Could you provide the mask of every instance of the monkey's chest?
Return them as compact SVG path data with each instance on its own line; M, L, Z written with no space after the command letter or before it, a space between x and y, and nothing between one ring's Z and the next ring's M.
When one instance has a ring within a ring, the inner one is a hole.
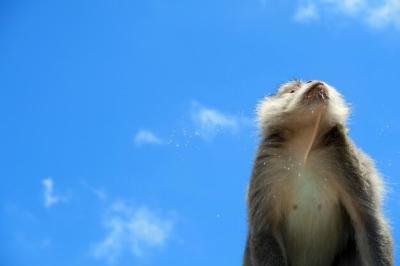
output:
M340 206L337 194L334 190L329 182L326 178L307 173L303 171L291 178L287 197L287 201L283 224L283 238L287 259L291 266L296 266L331 265L340 241L342 222Z

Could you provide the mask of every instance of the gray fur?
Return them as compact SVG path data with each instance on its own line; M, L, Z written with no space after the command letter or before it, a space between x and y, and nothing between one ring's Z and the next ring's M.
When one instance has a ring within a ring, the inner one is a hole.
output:
M276 94L263 100L259 106L258 112L262 137L255 160L248 192L248 237L243 262L243 266L346 266L382 266L393 265L392 250L392 239L381 209L382 182L370 158L354 146L347 134L346 123L348 108L341 96L335 89L323 82L310 82L294 81L282 85Z

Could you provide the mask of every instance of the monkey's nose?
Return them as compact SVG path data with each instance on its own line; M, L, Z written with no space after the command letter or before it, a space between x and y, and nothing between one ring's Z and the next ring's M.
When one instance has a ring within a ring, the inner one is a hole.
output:
M309 88L316 86L322 85L325 86L325 83L323 81L317 80L309 80L304 83L306 84L310 87Z
M319 100L326 101L324 100L328 99L328 90L324 82L316 80L308 82L307 81L308 87L304 96L307 99L312 100Z

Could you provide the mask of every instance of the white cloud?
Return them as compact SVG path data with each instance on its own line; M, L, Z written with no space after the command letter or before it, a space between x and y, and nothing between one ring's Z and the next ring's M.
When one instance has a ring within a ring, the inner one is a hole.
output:
M337 15L346 16L360 21L374 28L381 28L389 26L393 26L400 29L400 0L308 0L306 6L302 5L296 10L295 18L302 18L301 14L313 14L311 6L319 10L319 15ZM298 21L303 21L300 19L295 19ZM300 2L304 4L304 1Z
M44 206L47 208L49 208L54 205L61 202L65 202L67 199L67 198L63 196L57 195L54 192L54 183L52 179L51 178L47 178L42 180L43 189L44 189L43 193L44 197Z
M192 117L195 124L196 130L196 134L203 138L208 139L212 138L218 134L223 132L236 133L240 127L248 122L247 118L229 115L225 114L218 110L202 106L198 103L193 103L192 108Z
M142 129L137 132L134 139L134 143L137 145L152 144L161 144L163 143L162 139L157 136L152 132L151 131Z
M355 14L359 12L366 7L368 3L367 2L369 1L363 0L323 0L320 2L333 5L336 9L344 13L349 14Z
M162 248L170 237L173 226L173 220L166 218L162 218L153 211L146 207L134 208L121 201L114 203L105 218L104 225L107 229L107 234L105 238L93 246L92 255L97 259L105 259L110 263L114 263L124 254L130 254L136 257L141 257L147 254L152 248Z
M308 4L299 6L295 14L294 19L299 22L305 22L313 20L318 19L318 15L316 6L314 4L310 3Z
M102 201L106 201L108 197L107 192L103 189L95 187L89 184L85 181L82 181L81 184L87 189L95 195L98 199Z
M382 27L386 26L393 25L400 29L400 0L386 0L383 4L375 8L369 10L368 19L369 24L375 27Z
M97 198L103 201L105 201L107 198L107 193L103 190L95 188L92 188L91 191L95 194Z

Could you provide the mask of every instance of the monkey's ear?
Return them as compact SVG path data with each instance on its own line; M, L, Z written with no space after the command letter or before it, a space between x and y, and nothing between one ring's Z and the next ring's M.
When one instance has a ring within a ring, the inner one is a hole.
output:
M261 101L259 101L256 107L256 120L258 125L259 131L260 129L261 133L266 126L266 124L268 117L268 103L271 102L271 97L272 99L273 95L269 96L264 97Z
M268 96L264 98L257 104L256 111L256 115L259 129L260 129L262 133L268 126L270 124L274 122L279 114L281 114L284 102L280 101L275 95L272 96Z

